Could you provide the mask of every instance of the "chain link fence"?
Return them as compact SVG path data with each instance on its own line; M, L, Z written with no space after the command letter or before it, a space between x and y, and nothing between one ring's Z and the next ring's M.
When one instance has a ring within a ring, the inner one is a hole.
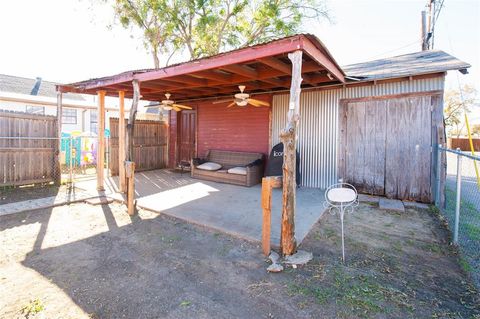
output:
M475 162L480 174L480 157L478 153L473 156L469 153L460 151L460 149L454 150L447 149L440 147L439 154L445 153L447 160L446 178L444 192L445 190L445 202L441 206L438 199L437 204L447 220L452 232L454 244L458 245L461 255L462 268L471 273L475 283L480 287L480 186L477 179L477 174Z
M37 137L0 137L0 190L29 186L65 185L71 187L78 181L84 181L96 178L98 140L97 136L62 136L61 138ZM105 167L110 167L108 162L110 148L109 138L106 139ZM60 158L57 157L60 151Z

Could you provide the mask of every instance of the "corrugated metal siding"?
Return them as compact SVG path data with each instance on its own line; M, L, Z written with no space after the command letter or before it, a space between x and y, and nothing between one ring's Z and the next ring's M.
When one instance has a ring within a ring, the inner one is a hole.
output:
M366 86L350 87L317 91L306 91L301 94L300 107L300 117L297 147L301 156L301 162L300 167L302 175L302 186L306 187L325 188L337 181L337 151L339 134L338 129L338 121L339 99L356 98L438 90L444 90L444 77L434 78L388 83ZM272 115L272 146L280 142L279 134L286 124L286 117L288 109L289 94L282 94L273 96Z

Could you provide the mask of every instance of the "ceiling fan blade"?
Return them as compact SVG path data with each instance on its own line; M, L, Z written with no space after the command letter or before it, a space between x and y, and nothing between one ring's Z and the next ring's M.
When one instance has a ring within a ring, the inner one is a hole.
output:
M193 107L178 104L174 104L171 106L174 106L178 108L191 110L192 108Z
M150 108L157 108L162 106L162 105L161 103L158 103L154 104L150 104L143 107Z
M177 105L172 105L172 109L177 112L181 111L182 109L176 106Z
M231 98L230 99L218 100L211 103L214 104L218 104L223 103L230 102L234 99Z
M228 105L227 104L227 108L229 108L237 104L236 103L234 100L233 102Z
M256 107L263 106L268 106L266 107L270 106L270 103L263 101L251 98L249 98L248 101L248 103L254 106L258 106Z

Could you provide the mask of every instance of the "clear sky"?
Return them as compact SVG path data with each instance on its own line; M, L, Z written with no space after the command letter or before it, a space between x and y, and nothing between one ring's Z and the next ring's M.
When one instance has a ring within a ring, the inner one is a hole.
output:
M128 70L152 67L152 59L145 50L137 33L115 26L108 28L113 22L113 13L111 7L98 0L3 0L0 5L0 73L29 77L41 76L43 79L65 83L114 74ZM342 65L413 52L420 50L419 32L420 28L420 13L427 0L329 0L329 6L334 22L312 23L304 25L305 31L316 34L326 45L338 62ZM471 64L470 75L460 77L461 82L474 84L480 91L480 0L445 0L445 4L436 27L435 49L441 49ZM458 87L455 73L447 78L447 87ZM175 62L183 58L179 55Z

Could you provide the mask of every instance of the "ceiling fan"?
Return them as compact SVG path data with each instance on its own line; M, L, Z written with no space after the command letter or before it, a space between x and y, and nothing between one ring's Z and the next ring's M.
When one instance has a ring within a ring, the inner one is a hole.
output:
M173 109L177 112L181 111L183 109L191 110L192 108L193 107L177 104L172 100L170 100L171 93L166 93L165 96L166 96L166 100L162 100L161 102L144 106L149 108L158 107L159 107L164 110L169 111Z
M244 93L245 88L244 84L239 86L240 93L236 93L234 96L233 101L229 99L214 101L213 104L225 103L226 102L231 102L227 107L227 108L231 107L235 105L242 107L244 107L248 105L249 104L255 107L268 106L266 107L270 106L270 103L263 101L251 98L249 94L248 93Z

